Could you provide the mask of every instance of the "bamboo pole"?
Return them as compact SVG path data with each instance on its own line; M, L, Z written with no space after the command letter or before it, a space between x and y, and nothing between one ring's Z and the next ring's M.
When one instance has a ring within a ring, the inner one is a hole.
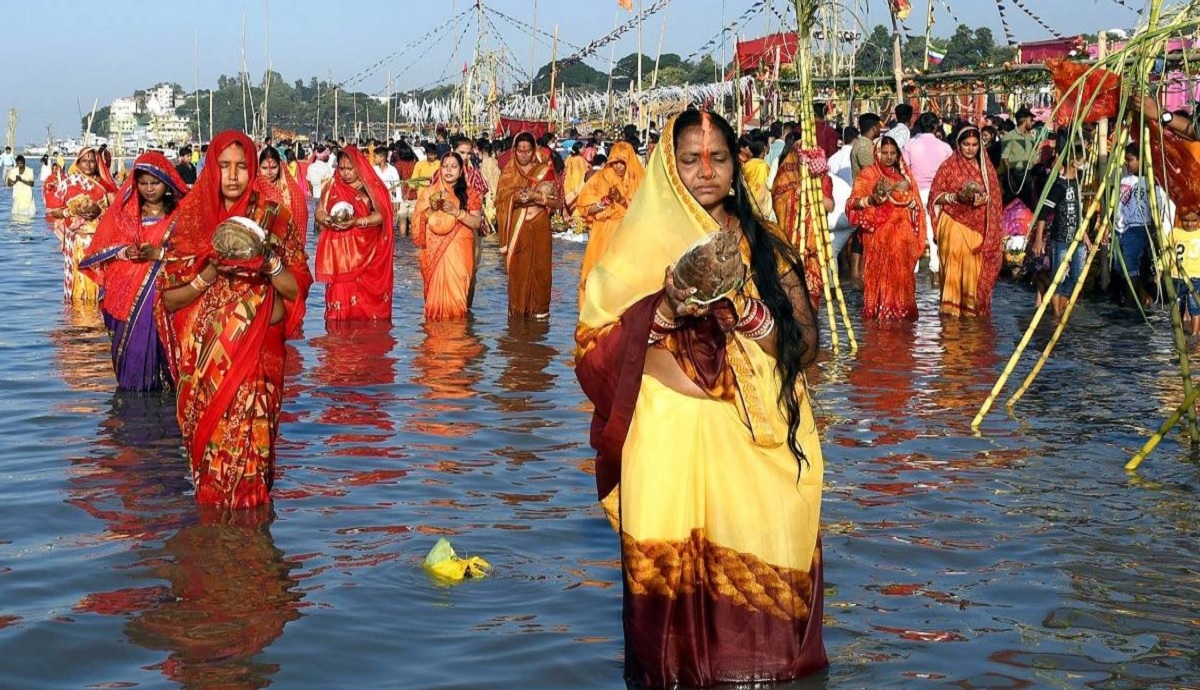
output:
M1183 415L1188 412L1194 412L1196 402L1200 397L1200 389L1195 389L1186 395L1183 401L1152 436L1147 440L1143 446L1124 466L1125 470L1131 472L1136 470L1144 459L1154 450L1168 432L1179 423Z
M1099 252L1093 250L1086 258L1081 276L1077 280L1064 312L1060 318L1053 334L1036 362L1019 387L1007 401L1006 407L1010 412L1032 384L1045 365L1066 327L1083 290L1086 279ZM1103 242L1105 237L1111 230L1111 216L1105 216L1095 239L1096 246ZM1111 179L1116 172L1116 157L1109 156L1105 163L1104 179ZM1117 141L1122 143L1128 136L1128 126L1123 122L1118 128ZM1092 203L1102 205L1099 192Z
M1100 195L1096 195L1088 206L1087 211L1069 246L1063 261L1058 266L1050 285L1045 292L1046 296L1036 310L1034 316L1000 376L971 423L972 429L977 430L1011 375L1035 332L1048 307L1053 302L1053 296L1069 269L1069 257L1073 256L1096 215L1100 210ZM1035 209L1039 209L1043 207L1050 188L1056 180L1070 150L1069 146L1064 148L1055 161L1054 167ZM1080 120L1075 120L1070 128L1069 135L1071 139L1078 137L1081 131ZM1111 156L1104 180L1110 179L1115 172L1113 168L1116 158ZM1085 107L1082 101L1083 92L1075 90L1077 111L1082 111ZM1099 95L1098 90L1086 105L1086 109L1090 109ZM1125 110L1122 104L1118 113L1119 119L1124 116Z
M1011 412L1017 402L1025 394L1048 360L1064 330L1083 290L1085 282L1096 257L1100 252L1092 251L1088 255L1085 261L1082 274L1078 279L1067 304L1052 336L1038 359L1020 386L1007 401L1006 408ZM1102 225L1095 241L1098 246L1110 231L1110 224L1106 221Z

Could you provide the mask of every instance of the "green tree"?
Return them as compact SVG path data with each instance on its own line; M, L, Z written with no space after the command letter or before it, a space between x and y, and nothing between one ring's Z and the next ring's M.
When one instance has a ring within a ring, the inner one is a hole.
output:
M892 73L893 49L893 42L892 35L889 29L881 24L875 26L856 52L855 61L855 69L859 74L870 75L883 75Z

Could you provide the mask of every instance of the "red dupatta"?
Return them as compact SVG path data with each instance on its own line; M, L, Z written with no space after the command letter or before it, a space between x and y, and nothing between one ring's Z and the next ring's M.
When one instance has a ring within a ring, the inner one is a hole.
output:
M104 288L103 310L118 320L128 321L135 302L142 291L154 279L161 262L120 260L119 255L128 247L148 243L155 246L162 246L167 236L168 226L173 213L151 225L143 225L140 198L136 190L138 174L150 174L165 184L179 202L187 195L188 188L167 158L159 152L148 152L139 156L135 161L130 175L118 191L116 201L101 218L85 258L80 263L80 270Z
M315 268L317 280L328 283L349 282L364 274L391 272L394 238L392 230L394 213L389 192L373 167L356 147L349 146L342 151L350 160L363 186L361 190L343 181L336 172L321 197L321 206L326 214L338 202L348 202L355 208L355 217L364 217L375 211L384 217L380 225L342 231L325 229L318 240ZM373 237L364 237L363 233L369 229Z
M283 335L297 332L311 278L297 230L277 188L258 176L257 155L252 141L242 132L226 131L214 137L196 185L182 204L171 227L164 269L159 280L160 292L189 283L210 261L212 233L221 222L236 215L251 219L268 232L275 250L300 287L296 301L284 301L284 322L271 324L275 303L280 297L264 275L223 275L194 302L167 316L161 299L157 306L160 331L168 345L173 372L178 379L177 412L197 489L197 502L243 508L264 503L273 474L274 434L282 392ZM234 144L243 148L249 180L246 191L227 209L221 187L220 155Z
M299 181L291 169L292 164L283 158L279 166L279 177L274 185L284 200L291 214L293 222L302 239L302 244L307 244L307 236L309 217L307 202L307 183Z
M928 211L935 231L943 213L980 234L982 238L980 275L976 291L978 305L985 313L990 304L992 291L997 280L1004 256L1002 241L1002 194L998 176L982 145L977 160L968 159L957 150L965 135L973 131L978 139L978 130L972 127L959 132L955 153L938 169L931 186ZM954 204L941 205L936 202L945 194L957 194L969 181L979 184L988 198L987 203L981 206Z

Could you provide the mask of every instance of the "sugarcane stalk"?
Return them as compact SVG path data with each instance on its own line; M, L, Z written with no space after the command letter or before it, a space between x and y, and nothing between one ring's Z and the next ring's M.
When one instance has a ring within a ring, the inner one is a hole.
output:
M1168 276L1163 281L1170 306L1174 346L1179 359L1179 364L1185 399L1191 396L1195 389L1190 372L1190 358L1176 291L1175 289L1174 276ZM1197 415L1193 406L1187 410L1188 423L1187 427L1191 445L1196 446L1200 441L1200 431L1197 427ZM1148 189L1152 212L1158 213L1157 196L1157 187L1155 183L1153 164L1146 168ZM1150 141L1148 130L1143 129L1143 141ZM1168 251L1167 256L1174 258Z
M1094 250L1086 258L1083 269L1082 274L1077 281L1068 302L1051 338L1038 359L1017 390L1007 401L1006 408L1011 412L1017 401L1025 394L1048 360L1064 330L1075 307L1078 299L1083 290L1086 278L1095 259L1099 252ZM1109 232L1110 225L1107 221L1102 224L1096 241L1097 246Z
M1069 270L1070 260L1082 242L1083 235L1097 213L1100 205L1097 199L1093 199L1076 233L1068 247L1063 260L1059 264L1042 301L1035 312L1033 319L1013 353L1001 376L996 382L981 408L971 423L972 429L977 429L992 406L1028 345L1047 309L1053 300L1053 296ZM1050 184L1054 181L1052 176Z
M1092 251L1086 258L1082 273L1079 277L1052 336L1038 359L1017 390L1007 401L1006 408L1011 412L1014 406L1027 391L1048 360L1067 325L1085 285L1086 279L1099 251ZM1095 241L1095 246L1099 246L1110 232L1111 226L1111 214L1101 222ZM1102 179L1111 180L1116 170L1118 157L1109 155ZM1122 120L1115 141L1123 143L1128 135L1128 126ZM1092 204L1097 208L1102 206L1102 190L1098 190ZM1079 228L1086 232L1086 224Z
M1194 413L1196 400L1200 398L1200 389L1195 389L1186 395L1183 401L1152 436L1148 439L1142 447L1124 466L1125 470L1131 472L1136 470L1144 459L1154 450L1168 432L1179 423L1183 415L1188 412Z
M1015 369L1053 298L1056 291L1069 269L1070 258L1076 252L1086 230L1100 210L1100 193L1093 199L1076 233L1068 247L1064 261L1060 263L1040 305L1036 309L1034 317L1007 363L1001 375L997 380L971 423L971 428L977 431ZM1057 179L1071 147L1067 145L1059 154L1035 207L1035 213L1043 207L1053 184ZM1082 89L1090 70L1075 83L1074 89L1079 89L1075 104L1078 112L1083 108ZM1081 134L1081 120L1077 118L1069 129L1069 140L1073 140ZM1115 160L1111 156L1105 181L1111 179ZM1091 109L1099 95L1099 90L1088 101L1086 108ZM1125 109L1122 103L1117 117L1123 116Z

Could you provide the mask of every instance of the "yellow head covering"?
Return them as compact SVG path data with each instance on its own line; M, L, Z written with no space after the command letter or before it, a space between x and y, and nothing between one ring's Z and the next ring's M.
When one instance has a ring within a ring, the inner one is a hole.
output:
M580 316L580 325L586 329L597 329L618 321L622 313L640 299L661 289L666 268L674 263L693 243L718 230L718 224L699 204L682 183L676 165L674 135L678 115L669 121L646 167L645 178L604 254L588 276ZM633 170L631 162L627 162L627 175ZM614 145L614 156L619 149Z

